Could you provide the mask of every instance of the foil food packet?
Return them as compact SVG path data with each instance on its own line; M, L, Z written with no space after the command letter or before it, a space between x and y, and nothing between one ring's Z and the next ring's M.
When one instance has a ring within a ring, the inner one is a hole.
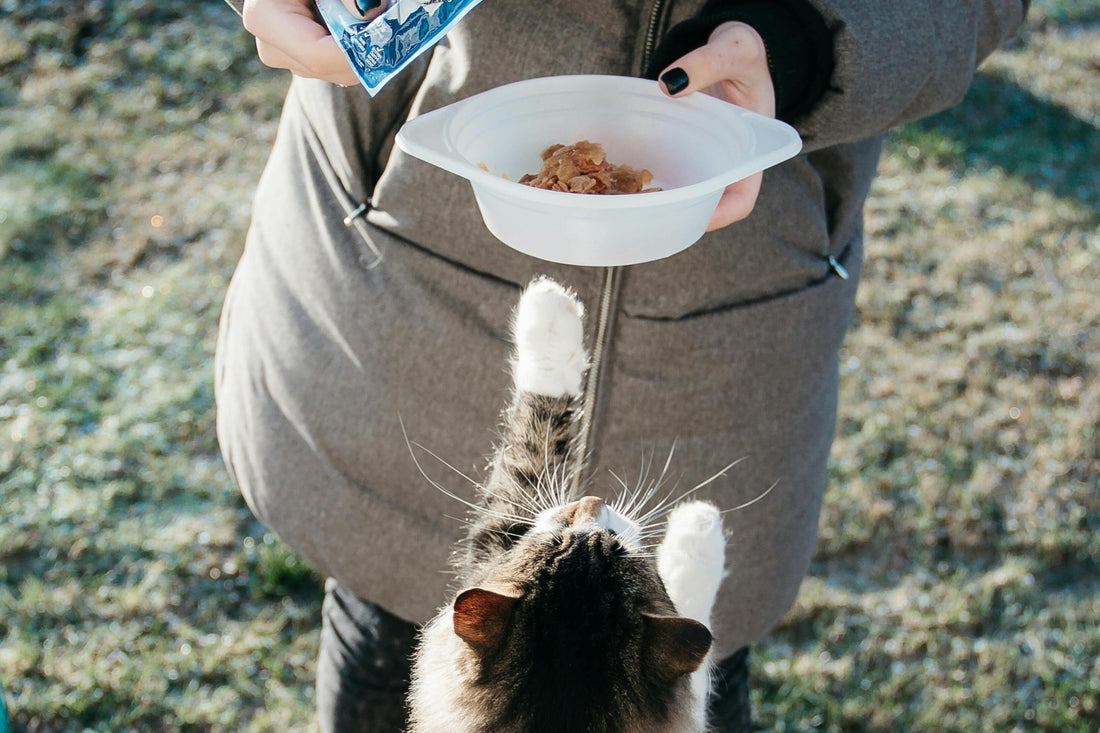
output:
M370 95L374 96L394 77L422 53L431 48L481 0L391 0L384 14L366 22L349 12L340 0L316 0L319 11L330 32L349 60L357 76Z

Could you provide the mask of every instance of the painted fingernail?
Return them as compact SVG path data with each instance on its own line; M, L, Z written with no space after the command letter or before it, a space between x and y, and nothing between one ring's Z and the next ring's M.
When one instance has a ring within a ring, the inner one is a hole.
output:
M689 78L686 72L680 67L675 67L661 75L660 80L671 95L675 95L685 89L689 82Z
M382 0L355 0L356 7L361 15L366 15L368 12L377 8L381 5Z

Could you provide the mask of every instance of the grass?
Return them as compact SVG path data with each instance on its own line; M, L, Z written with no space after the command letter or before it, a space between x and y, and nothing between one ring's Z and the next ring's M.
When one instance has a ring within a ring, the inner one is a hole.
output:
M220 2L90 2L62 16L49 3L0 1L0 289L6 296L0 315L0 675L15 731L309 730L321 590L318 577L253 519L221 466L214 438L211 360L219 307L247 225L249 201L272 138L287 77L261 68L237 20ZM1100 65L1100 15L1093 2L1036 1L1031 24L1019 42L990 59L960 106L892 132L867 213L868 255L857 321L842 353L842 406L819 551L798 603L777 633L755 652L754 699L761 727L774 730L1094 731L1100 728L1100 595L1100 317L1095 284L1100 278Z

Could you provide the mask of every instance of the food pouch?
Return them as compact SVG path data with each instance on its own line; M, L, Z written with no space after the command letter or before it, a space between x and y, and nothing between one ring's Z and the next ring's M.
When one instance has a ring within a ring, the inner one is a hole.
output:
M371 96L376 95L379 90L418 56L433 46L481 0L391 0L385 12L371 21L363 21L350 13L340 0L316 0L319 11L329 30L347 57L361 82Z

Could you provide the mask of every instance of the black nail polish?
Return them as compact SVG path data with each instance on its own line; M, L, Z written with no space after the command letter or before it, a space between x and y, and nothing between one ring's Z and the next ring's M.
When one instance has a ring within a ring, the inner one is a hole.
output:
M372 10L378 8L381 4L382 0L355 0L356 7L361 15L365 15Z
M687 86L689 82L689 78L686 72L680 67L676 67L667 71L660 77L660 81L663 82L670 95L674 95L684 90Z

